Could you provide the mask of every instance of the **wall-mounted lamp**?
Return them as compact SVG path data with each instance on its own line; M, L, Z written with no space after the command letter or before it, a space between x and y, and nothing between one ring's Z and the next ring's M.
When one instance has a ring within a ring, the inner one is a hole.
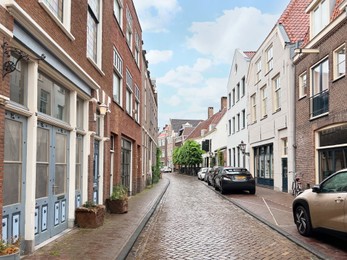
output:
M294 48L294 53L299 54L315 54L319 53L319 49L303 48L296 48L295 50Z
M249 152L246 152L246 145L242 140L241 142L238 146L241 151L244 155L249 155Z
M35 60L44 60L46 57L43 53L39 58L33 57L21 50L17 48L9 46L9 44L4 40L3 44L1 46L3 50L3 55L2 74L3 78L8 74L14 72L16 69L18 63L22 60L29 61L30 59ZM16 60L12 60L10 59L11 55L11 53Z
M103 103L99 105L99 109L100 115L105 116L107 112L108 108L109 107L105 104Z

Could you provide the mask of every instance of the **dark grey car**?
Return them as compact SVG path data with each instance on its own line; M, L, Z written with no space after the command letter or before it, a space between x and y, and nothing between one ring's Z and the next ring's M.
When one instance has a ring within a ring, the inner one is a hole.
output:
M251 194L255 194L256 190L255 180L250 172L246 168L234 167L220 167L214 178L214 186L216 190L220 190L222 194L227 192L234 191L242 191L247 190Z

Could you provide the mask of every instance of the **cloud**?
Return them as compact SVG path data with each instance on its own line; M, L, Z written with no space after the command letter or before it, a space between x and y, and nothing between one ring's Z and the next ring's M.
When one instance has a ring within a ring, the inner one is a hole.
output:
M179 87L189 87L201 83L204 79L203 72L207 70L211 67L212 63L211 60L199 58L193 66L183 65L184 66L179 66L173 69L168 71L164 76L157 79L157 83L174 87L178 88Z
M181 8L177 0L134 0L135 7L139 17L141 21L141 26L144 31L157 32L165 32L167 27L174 17L177 12L181 11Z
M149 64L153 65L156 64L169 61L172 57L173 55L173 51L169 50L151 50L147 52L146 57L149 62Z
M233 9L224 11L222 16L218 17L215 21L203 22L194 22L189 29L193 36L187 38L187 46L207 56L212 58L214 62L220 62L231 63L233 54L235 49L239 48L246 51L251 50L257 50L260 45L275 24L279 16L277 15L265 14L253 7L237 7Z

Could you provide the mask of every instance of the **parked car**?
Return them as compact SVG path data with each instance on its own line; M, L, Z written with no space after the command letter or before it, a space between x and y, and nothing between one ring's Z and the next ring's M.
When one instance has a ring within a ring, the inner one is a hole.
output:
M204 180L205 176L209 169L209 168L204 167L200 169L197 175L198 175L198 179L200 180Z
M214 178L219 168L219 166L214 166L212 169L211 167L208 173L207 182L210 187L210 185L214 186L215 185L214 180Z
M251 194L255 194L256 190L255 180L251 173L245 168L235 167L220 167L217 172L214 179L214 186L216 190L220 190L221 194L232 191L242 191L247 190Z
M347 168L334 173L322 181L319 185L315 185L312 189L308 189L301 193L294 199L292 208L293 210L293 217L299 233L304 236L310 236L313 230L318 228L336 232L345 236L347 235L347 176Z
M172 169L168 166L164 166L161 170L161 172L167 173L168 172L172 172Z

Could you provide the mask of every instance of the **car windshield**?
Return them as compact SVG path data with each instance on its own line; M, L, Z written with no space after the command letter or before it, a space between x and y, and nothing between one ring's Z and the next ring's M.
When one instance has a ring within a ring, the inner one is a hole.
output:
M246 175L251 174L245 169L225 169L225 170L228 175L231 174Z

